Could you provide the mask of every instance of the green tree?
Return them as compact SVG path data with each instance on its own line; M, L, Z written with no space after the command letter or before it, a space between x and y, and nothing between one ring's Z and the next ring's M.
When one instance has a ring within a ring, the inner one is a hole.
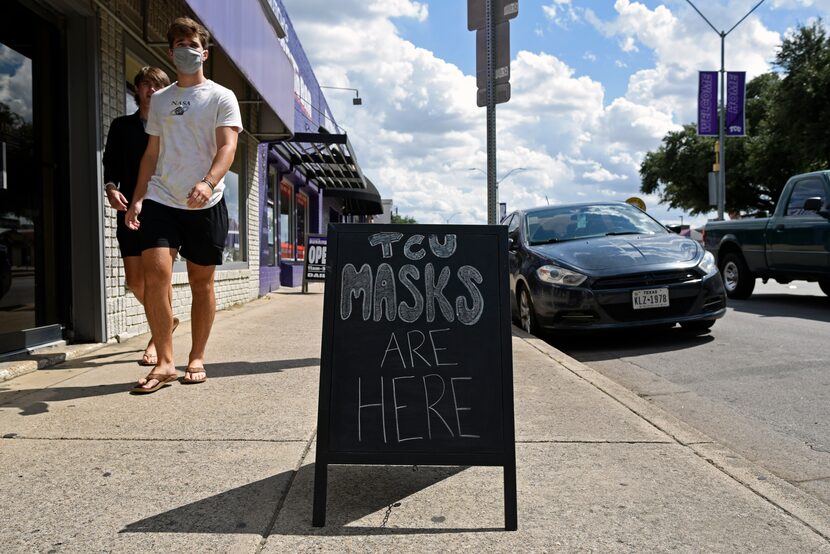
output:
M417 221L413 217L407 216L402 216L395 213L391 217L391 222L394 224L417 224Z
M820 170L830 167L830 85L830 40L822 22L818 20L808 27L803 27L783 42L777 54L775 63L786 74L781 82L776 100L775 126L778 133L787 133L779 138L787 138L786 152L800 171Z

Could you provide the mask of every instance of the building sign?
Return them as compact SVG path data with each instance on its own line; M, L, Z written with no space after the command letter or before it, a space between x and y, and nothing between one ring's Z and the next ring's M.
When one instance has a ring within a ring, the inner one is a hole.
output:
M324 281L326 276L327 240L326 235L311 234L307 236L306 249L306 254L304 272L304 278L306 282L313 281Z
M314 526L325 524L327 464L454 465L504 466L506 529L516 529L515 455L510 314L507 267L507 231L505 226L330 224L328 235L328 276L325 287L314 504Z

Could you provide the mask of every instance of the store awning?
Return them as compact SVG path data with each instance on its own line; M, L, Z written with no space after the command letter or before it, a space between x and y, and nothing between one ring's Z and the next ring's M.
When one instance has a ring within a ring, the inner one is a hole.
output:
M239 70L256 90L270 109L265 111L266 118L276 116L278 121L263 121L264 129L258 134L287 136L294 132L294 99L293 66L281 46L276 31L269 21L259 0L237 0L230 2L211 0L185 0Z
M363 176L346 133L329 133L323 128L317 133L296 133L291 140L272 143L272 148L290 164L292 170L297 170L312 184L323 190L324 197L339 197L345 200L345 212L349 215L371 215L383 213L380 195L372 183Z
M375 215L383 213L383 209L380 195L372 181L364 177L367 187L366 189L333 189L326 191L325 196L334 197L340 197L344 199L344 215Z

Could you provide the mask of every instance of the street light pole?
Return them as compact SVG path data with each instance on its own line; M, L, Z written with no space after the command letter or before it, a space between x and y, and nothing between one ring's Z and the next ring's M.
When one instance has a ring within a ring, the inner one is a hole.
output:
M725 98L725 38L765 1L761 0L727 31L718 31L714 26L695 5L691 0L686 0L687 2L720 37L721 41L720 93L719 97L719 148L718 197L717 201L718 215L719 220L724 220L725 204L726 178L725 149L725 108L724 104Z

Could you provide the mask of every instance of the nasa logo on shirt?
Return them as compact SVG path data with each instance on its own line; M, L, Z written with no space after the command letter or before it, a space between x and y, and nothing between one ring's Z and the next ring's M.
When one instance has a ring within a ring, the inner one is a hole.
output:
M190 101L186 100L182 101L172 100L171 104L176 107L170 112L170 115L179 116L183 115L190 107Z

